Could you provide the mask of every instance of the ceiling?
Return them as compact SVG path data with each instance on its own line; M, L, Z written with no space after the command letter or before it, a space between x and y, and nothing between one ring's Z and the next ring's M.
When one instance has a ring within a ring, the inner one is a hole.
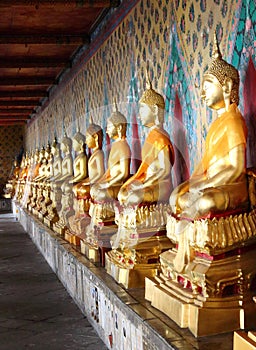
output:
M0 125L25 124L40 106L46 101L51 89L59 83L60 78L72 65L74 59L85 45L90 45L92 32L106 15L111 7L116 7L120 4L118 0L13 0L0 0L0 7Z

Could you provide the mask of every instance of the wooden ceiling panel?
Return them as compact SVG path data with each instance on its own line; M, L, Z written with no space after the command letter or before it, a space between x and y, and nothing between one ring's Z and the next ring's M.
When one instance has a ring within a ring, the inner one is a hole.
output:
M91 33L107 13L110 7L118 7L119 0L0 0L0 7L1 18L0 25L0 125L6 125L16 123L25 123L37 108L47 101L51 87L57 85L59 76L70 68L75 55L83 45L90 45L90 40Z

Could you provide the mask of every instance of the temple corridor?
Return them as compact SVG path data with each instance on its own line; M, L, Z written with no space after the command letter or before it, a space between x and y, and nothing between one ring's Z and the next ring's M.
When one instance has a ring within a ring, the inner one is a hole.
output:
M32 349L43 350L48 348L56 350L63 349L71 349L102 350L107 349L90 324L72 300L63 286L23 229L12 214L0 214L0 257L1 263L0 272L0 350Z

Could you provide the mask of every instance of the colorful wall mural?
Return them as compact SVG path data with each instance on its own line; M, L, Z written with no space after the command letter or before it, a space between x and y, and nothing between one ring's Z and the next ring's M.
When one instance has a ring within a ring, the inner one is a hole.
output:
M255 53L256 45L256 7L254 1L244 0L144 0L136 1L124 1L93 35L93 43L77 61L68 78L62 82L52 94L50 99L39 114L29 124L26 131L26 147L28 151L45 145L56 137L60 142L66 130L68 136L72 137L79 128L84 134L89 122L90 117L105 130L107 118L111 112L114 99L116 100L120 111L128 118L128 139L133 151L132 171L135 172L140 156L140 149L145 136L145 130L141 127L138 117L138 102L146 84L146 71L148 71L154 88L166 97L165 128L170 135L176 150L176 161L173 173L173 181L175 186L189 176L201 156L204 148L204 140L210 124L217 116L206 108L200 97L200 89L203 74L210 61L214 32L216 31L223 58L234 65L240 71L240 109L246 120L249 129L247 162L248 166L256 166L256 119L255 85L256 79L256 57ZM105 137L104 146L109 142Z

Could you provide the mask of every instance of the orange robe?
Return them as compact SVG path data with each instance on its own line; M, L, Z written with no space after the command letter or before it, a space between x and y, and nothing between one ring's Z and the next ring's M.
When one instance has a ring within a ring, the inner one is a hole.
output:
M124 187L127 188L135 181L140 181L138 182L144 183L146 179L148 170L151 164L157 159L159 154L162 150L166 150L169 160L170 164L173 165L174 161L174 150L168 134L162 129L156 127L151 130L148 135L143 146L142 151L142 161L140 166L137 172L129 179L125 182ZM166 197L164 200L169 198L170 193L172 185L171 184L171 174L166 174L165 178L159 179L158 185L160 186L164 184L165 188ZM159 198L155 198L156 202Z

